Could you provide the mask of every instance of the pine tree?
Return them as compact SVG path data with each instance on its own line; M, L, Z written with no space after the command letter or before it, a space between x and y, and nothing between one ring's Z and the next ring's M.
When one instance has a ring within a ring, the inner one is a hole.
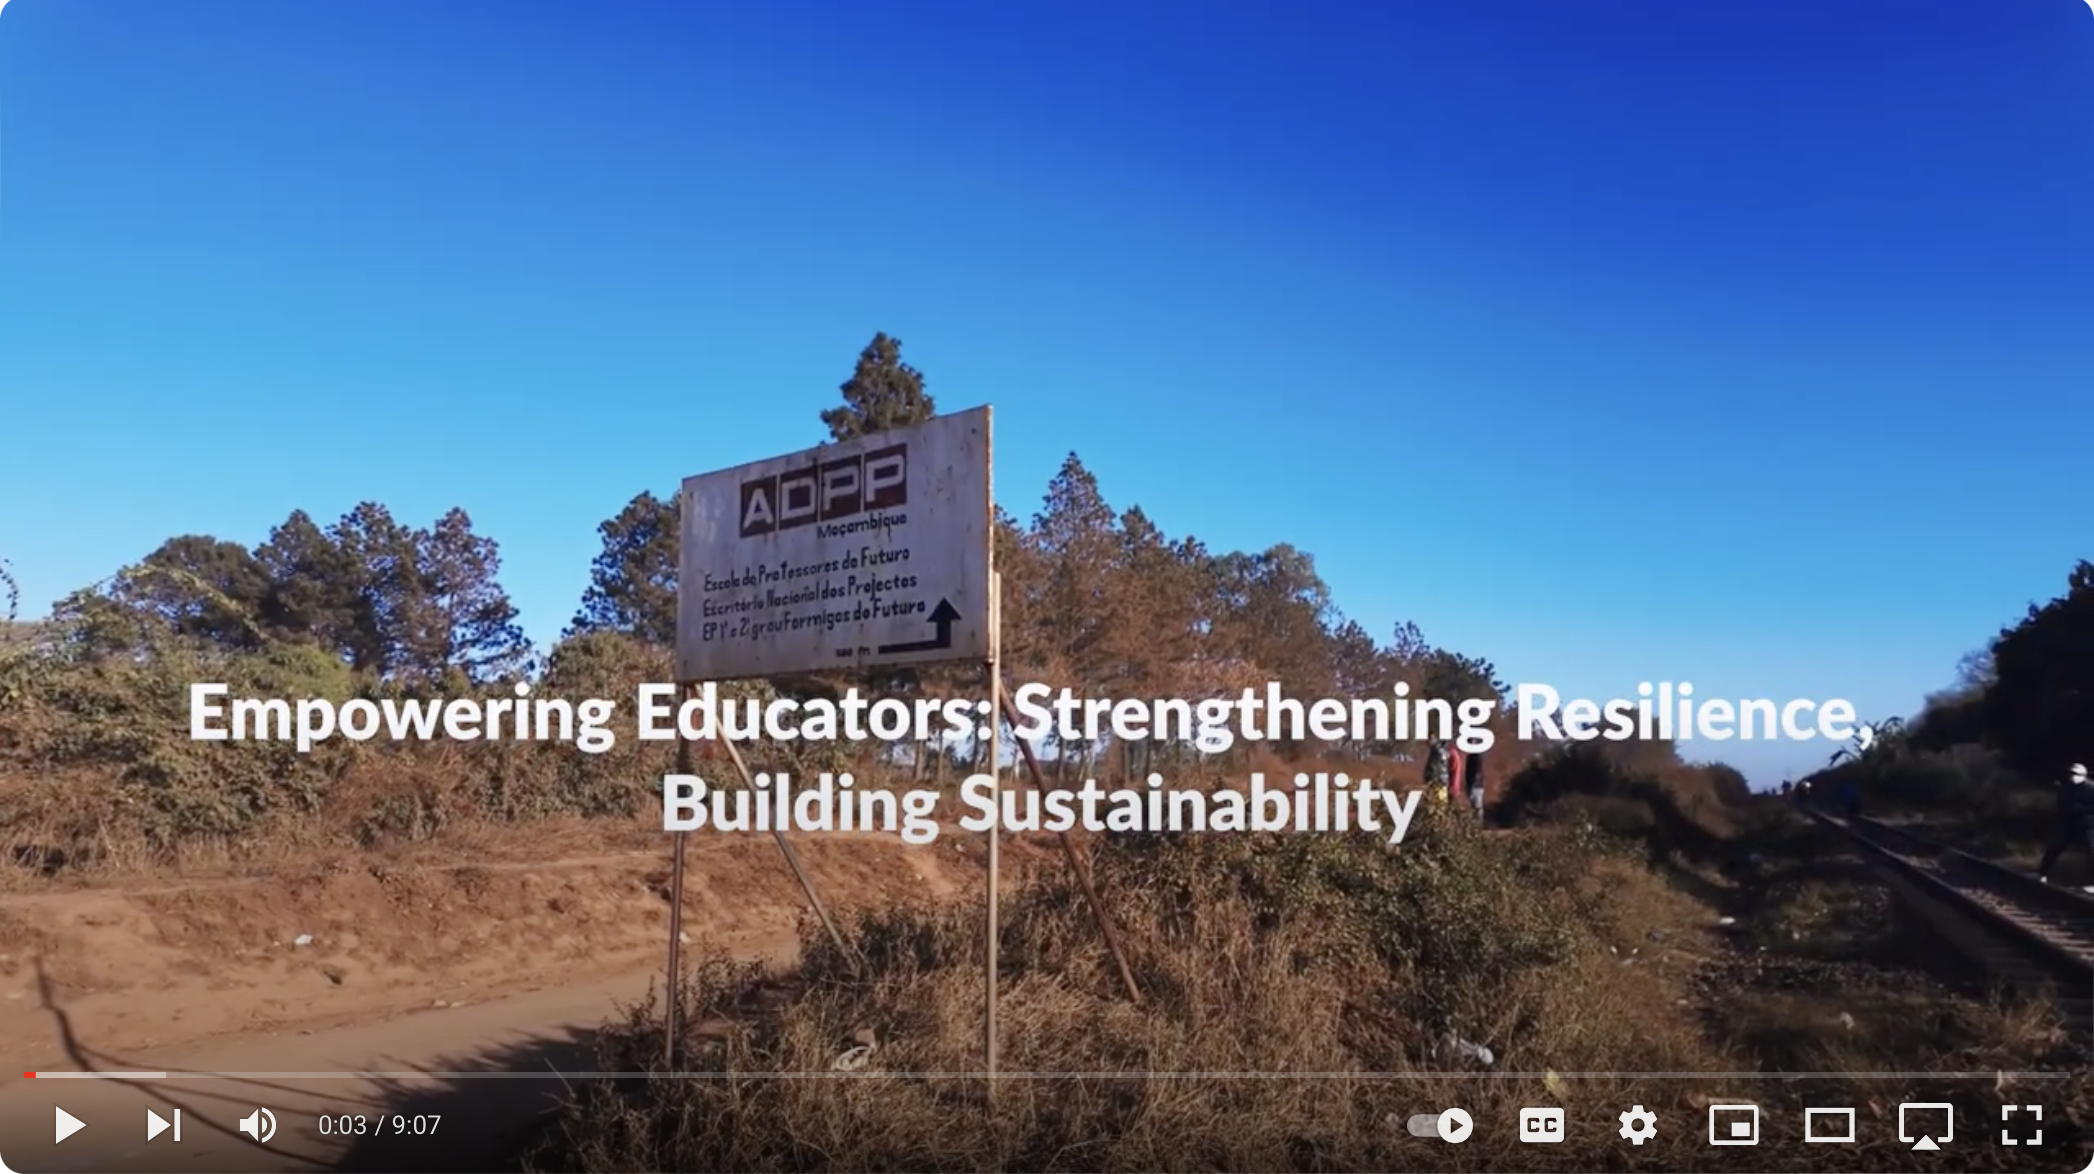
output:
M674 646L677 620L676 607L680 543L680 507L676 496L664 500L645 490L633 498L618 514L598 526L603 548L593 561L589 585L566 635L600 631L621 631L649 644L664 648Z
M936 415L935 401L926 392L923 376L901 360L901 341L878 332L860 355L852 376L840 386L844 404L821 412L821 420L837 443L923 422Z

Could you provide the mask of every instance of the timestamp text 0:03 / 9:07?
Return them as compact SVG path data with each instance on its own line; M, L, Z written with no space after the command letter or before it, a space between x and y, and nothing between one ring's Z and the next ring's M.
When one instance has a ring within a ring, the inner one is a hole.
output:
M436 1133L441 1115L400 1115L368 1117L361 1115L322 1115L317 1118L317 1132L323 1136L420 1136Z

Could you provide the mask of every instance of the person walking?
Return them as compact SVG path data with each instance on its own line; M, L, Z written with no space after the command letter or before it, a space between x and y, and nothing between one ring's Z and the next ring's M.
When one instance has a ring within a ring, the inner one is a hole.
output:
M1478 818L1483 818L1486 802L1485 763L1486 751L1479 751L1469 754L1466 763L1466 782L1469 799Z
M2050 883L2049 874L2065 851L2076 847L2090 862L2094 862L2094 840L2090 840L2090 824L2094 824L2094 782L2090 782L2086 764L2076 763L2071 766L2066 779L2058 785L2057 803L2058 821L2037 869L2041 883ZM2094 892L2094 885L2083 885L2085 891Z
M1433 810L1444 809L1448 802L1448 776L1449 768L1446 744L1441 739L1430 739L1427 743L1423 774L1428 805Z
M1428 741L1423 771L1425 784L1432 788L1443 788L1447 786L1449 765L1446 742L1435 738Z

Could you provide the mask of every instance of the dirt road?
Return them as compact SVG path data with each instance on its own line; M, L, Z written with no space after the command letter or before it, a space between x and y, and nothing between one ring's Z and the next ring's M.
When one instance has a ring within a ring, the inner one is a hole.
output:
M658 984L666 927L666 867L662 851L572 851L518 862L490 849L462 864L456 851L410 860L334 859L270 876L0 895L0 1163L0 1169L35 1174L81 1171L484 1169L547 1104L564 1073L594 1068L590 1036L604 1021ZM807 902L767 840L694 840L686 883L686 938L691 950L789 962ZM974 880L973 844L911 847L887 836L835 836L802 843L802 858L824 898L838 907L951 896ZM166 1072L165 1078L25 1078L26 1071ZM277 1126L266 1142L240 1132L241 1120L267 1108ZM60 1109L79 1125L59 1141Z
M585 1071L592 1066L589 1034L624 1002L643 998L656 975L650 971L455 1008L433 1008L386 1021L315 1031L238 1036L200 1047L147 1051L127 1058L126 1071L167 1071L166 1079L20 1079L0 1089L0 1160L22 1174L98 1171L467 1170L487 1169L562 1087L558 1077L522 1078L523 1074ZM276 1129L266 1143L239 1130L239 1122L260 1108L270 1111ZM81 1124L69 1137L55 1142L60 1108ZM151 1112L168 1124L149 1138ZM773 955L790 953L791 941L774 943Z

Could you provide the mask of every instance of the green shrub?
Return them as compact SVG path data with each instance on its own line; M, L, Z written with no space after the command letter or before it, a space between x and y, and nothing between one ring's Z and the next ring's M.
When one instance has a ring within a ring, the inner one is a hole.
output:
M248 740L200 741L190 738L190 686L195 683L226 684L229 696L350 698L357 692L347 666L315 649L280 645L257 653L234 654L195 642L170 639L143 656L76 658L51 648L11 663L9 700L0 710L0 743L18 768L49 773L103 772L120 788L121 800L153 843L166 846L189 836L224 836L240 832L274 809L318 810L327 788L365 749L352 743L331 740L303 755L289 742Z

